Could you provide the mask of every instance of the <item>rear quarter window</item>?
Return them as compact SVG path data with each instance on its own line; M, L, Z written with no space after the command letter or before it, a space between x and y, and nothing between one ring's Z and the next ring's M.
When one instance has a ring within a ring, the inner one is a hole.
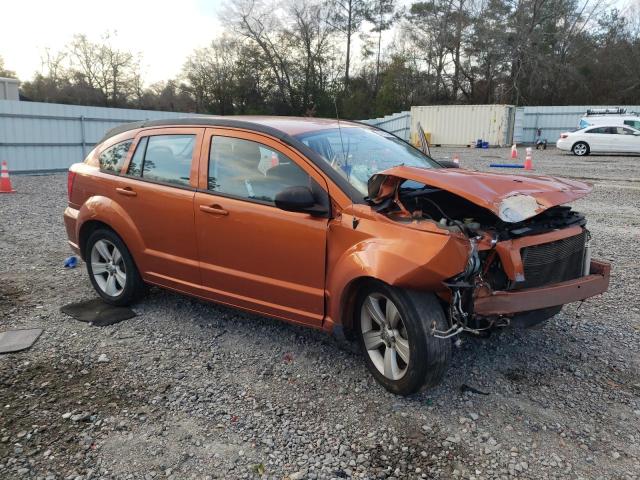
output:
M121 170L129 150L133 142L129 140L115 144L108 148L99 155L99 164L100 170L111 173L119 174Z

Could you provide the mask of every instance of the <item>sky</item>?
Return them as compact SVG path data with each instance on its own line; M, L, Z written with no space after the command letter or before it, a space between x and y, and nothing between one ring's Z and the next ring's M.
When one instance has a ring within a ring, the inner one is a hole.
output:
M3 1L0 7L0 56L4 58L5 68L16 72L21 81L32 80L34 73L42 71L41 59L47 47L54 52L59 51L72 40L74 34L86 34L90 40L99 41L105 32L115 33L111 40L116 48L142 54L142 76L146 85L176 77L180 72L184 62L194 49L206 46L215 38L221 34L223 29L219 17L224 0L101 0L13 0ZM640 5L640 0L610 0L621 9L630 4ZM360 45L356 37L353 51L356 55ZM399 5L409 5L412 0L398 0Z
M142 54L143 58L142 74L147 84L173 77L179 73L186 58L196 48L207 46L222 30L218 16L223 0L154 0L110 0L106 1L86 0L24 0L2 2L0 9L0 56L4 58L5 68L15 72L22 81L33 79L34 72L41 72L41 59L46 48L57 51L71 41L74 34L86 34L91 40L98 41L106 31L117 33L111 42L118 48Z

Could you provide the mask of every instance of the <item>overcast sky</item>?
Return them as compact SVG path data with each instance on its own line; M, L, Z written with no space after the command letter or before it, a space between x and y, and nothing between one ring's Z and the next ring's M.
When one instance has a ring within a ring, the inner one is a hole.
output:
M223 0L110 0L106 1L86 0L13 0L4 2L0 6L0 55L5 59L5 68L15 71L22 81L32 79L34 72L41 72L41 57L46 48L56 51L72 40L74 34L83 33L93 40L99 40L105 31L118 32L113 42L118 48L143 53L143 76L147 83L168 79L178 74L187 56L196 48L206 46L221 30L218 14Z
M117 32L112 42L118 48L142 54L143 62L142 74L146 84L172 78L179 74L186 58L195 48L204 47L223 31L218 16L224 0L104 0L8 0L0 3L0 55L5 59L5 68L15 71L20 79L24 81L33 78L34 72L41 72L41 59L46 48L57 51L72 40L73 34L84 33L93 41L99 41L105 32ZM634 3L640 6L640 0L610 0L621 8ZM357 56L359 43L356 37L353 53ZM399 5L409 5L412 0L398 0Z

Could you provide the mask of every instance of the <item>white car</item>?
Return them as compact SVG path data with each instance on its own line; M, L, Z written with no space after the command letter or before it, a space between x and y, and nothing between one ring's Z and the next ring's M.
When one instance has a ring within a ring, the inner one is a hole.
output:
M595 127L589 127L570 132L562 133L556 144L557 148L561 150L570 151L575 155L580 156L588 155L590 153L640 153L640 130L635 129L627 126L599 126Z

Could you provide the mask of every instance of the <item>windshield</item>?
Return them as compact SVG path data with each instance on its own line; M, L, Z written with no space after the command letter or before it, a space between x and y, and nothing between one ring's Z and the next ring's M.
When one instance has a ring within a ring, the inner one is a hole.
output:
M402 165L426 168L438 168L439 164L405 142L385 131L349 125L338 129L330 129L310 132L296 136L296 138L318 153L329 165L343 176L361 193L366 196L368 192L367 183L371 176L394 166Z

